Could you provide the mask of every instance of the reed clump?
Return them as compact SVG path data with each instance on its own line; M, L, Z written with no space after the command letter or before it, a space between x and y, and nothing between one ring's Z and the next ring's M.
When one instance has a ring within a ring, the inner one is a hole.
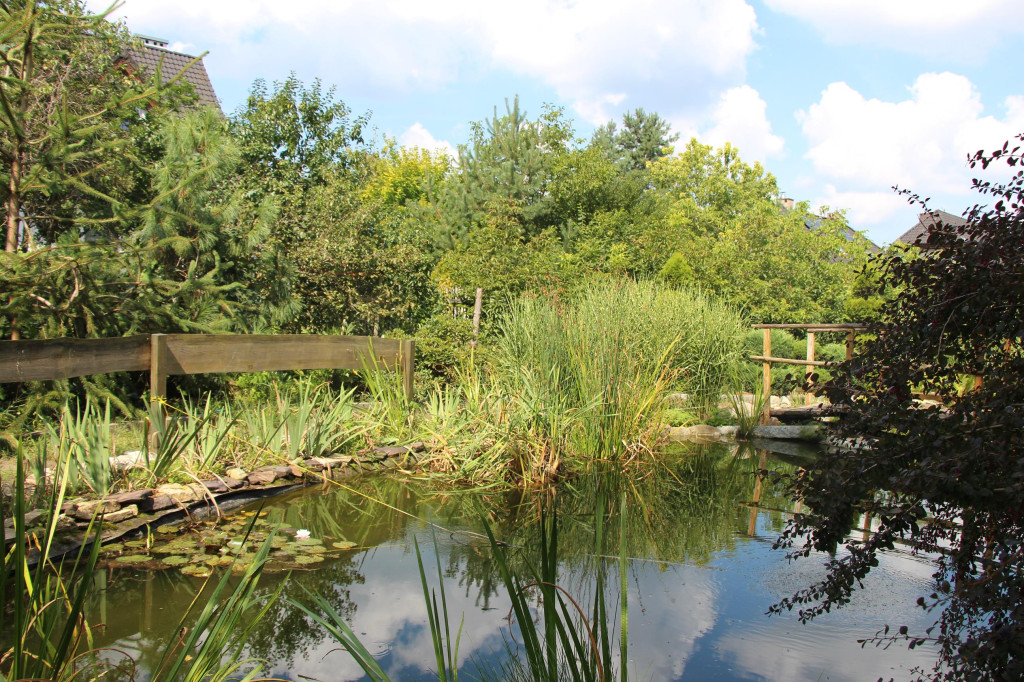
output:
M499 325L496 373L508 397L513 428L526 436L515 450L517 467L525 478L542 479L556 471L566 458L581 462L625 459L649 447L659 434L666 398L673 392L688 394L691 407L704 415L715 409L724 386L740 359L740 343L745 330L741 316L720 302L697 293L669 288L654 282L619 282L593 289L574 304L564 305L543 298L525 298L513 303Z

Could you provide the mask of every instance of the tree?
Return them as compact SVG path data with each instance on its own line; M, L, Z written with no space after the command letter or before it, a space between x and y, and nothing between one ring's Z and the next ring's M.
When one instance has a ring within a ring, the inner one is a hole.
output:
M772 607L773 612L799 607L802 621L849 602L860 582L877 564L879 554L906 540L934 563L934 591L918 600L921 607L936 614L936 625L922 633L887 627L874 639L878 644L903 639L912 647L924 642L937 643L941 661L921 675L934 679L1017 680L1024 677L1024 380L1024 173L1020 148L1007 145L991 154L977 153L970 159L972 167L1004 162L1016 172L1006 184L974 180L975 190L995 203L991 207L976 205L964 214L968 223L958 228L935 222L916 257L908 258L895 251L883 257L880 281L896 293L883 303L875 334L852 360L842 364L825 391L832 402L849 406L851 413L838 429L839 437L860 437L866 445L853 452L829 452L792 481L792 493L812 510L794 518L776 544L805 557L813 550L832 552L845 542L845 552L829 559L823 580ZM856 513L870 513L881 525L867 540L847 537ZM941 395L942 405L922 406L913 399L916 391ZM981 387L964 389L964 378L982 376Z
M638 107L634 112L626 112L623 116L622 130L618 129L615 122L611 121L596 130L592 139L594 145L603 149L606 155L626 170L643 170L650 163L671 154L671 144L679 139L679 135L671 133L671 125L654 112L649 113Z

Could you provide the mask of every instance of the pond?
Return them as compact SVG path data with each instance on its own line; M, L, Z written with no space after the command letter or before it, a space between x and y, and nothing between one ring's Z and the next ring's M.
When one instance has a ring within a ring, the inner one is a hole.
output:
M885 649L857 644L887 624L921 631L931 621L914 603L930 590L930 562L901 549L887 554L850 605L802 626L794 614L766 617L767 607L819 577L824 556L788 564L782 551L770 549L793 506L775 486L755 476L761 466L793 472L801 465L801 453L783 456L741 446L692 445L659 455L659 464L624 476L583 477L561 482L553 498L558 527L559 583L588 611L594 599L595 573L601 566L608 574L609 627L618 630L618 557L621 547L628 559L628 669L632 680L867 680L909 677L910 670L935 659L927 647L909 651L901 643ZM519 641L508 598L483 531L483 517L504 544L513 570L537 559L542 493L444 490L428 482L376 476L325 488L311 487L264 503L261 523L284 524L284 536L308 529L318 557L295 571L264 574L260 588L269 594L284 582L282 597L308 602L304 590L324 596L348 621L393 680L436 680L433 649L414 546L418 540L431 586L437 589L436 559L440 560L453 634L462 618L459 670L471 679L478 670L498 671ZM146 680L203 580L174 568L151 570L119 562L109 554L98 578L102 586L89 609L90 621L107 625L94 644L132 656ZM312 624L282 598L247 640L246 655L266 661L268 676L284 679L362 680L362 671L326 632ZM605 558L594 557L594 499L607 499Z

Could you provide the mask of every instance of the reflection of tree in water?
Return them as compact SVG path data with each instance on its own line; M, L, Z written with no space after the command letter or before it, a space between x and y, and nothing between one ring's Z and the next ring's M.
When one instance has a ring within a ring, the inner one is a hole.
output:
M604 555L616 556L620 546L619 514L625 512L625 553L631 557L646 557L667 562L707 563L715 553L733 549L747 531L749 511L759 470L764 466L760 452L746 445L728 447L723 444L689 444L674 451L659 454L655 462L623 471L615 468L592 475L561 482L551 498L558 516L558 553L564 570L575 574L584 583L595 567L595 500L602 496L606 515L603 525ZM538 564L541 549L539 527L541 512L547 502L547 493L527 493L517 505L514 500L485 506L495 537L509 544L507 556L511 570L523 576L526 563ZM455 546L449 555L447 572L453 576L460 570L459 584L469 593L474 586L480 590L477 600L486 609L500 582L486 542ZM763 480L760 505L767 508L784 509L790 505L784 490ZM778 459L766 459L767 468L791 472L798 467ZM779 529L785 521L781 512L769 512L769 527ZM472 508L459 512L470 516Z
M284 582L281 597L248 637L246 655L274 662L277 668L288 668L327 642L330 635L310 623L285 600L308 601L305 590L324 596L336 610L350 620L356 613L347 587L366 582L358 560L365 556L361 549L408 541L414 531L423 538L421 522L430 521L457 532L436 531L438 542L448 548L443 573L485 610L503 589L486 537L456 531L482 532L481 513L499 540L510 545L506 552L510 569L525 577L527 564L538 565L541 551L539 525L543 509L554 507L558 515L558 557L563 580L586 592L597 568L612 563L595 559L595 499L604 499L604 555L618 555L620 538L619 513L625 513L625 554L665 561L707 563L716 552L732 550L746 531L758 470L765 466L791 471L798 465L763 459L759 450L712 445L688 446L680 451L659 454L655 462L624 471L612 470L560 482L554 491L524 493L520 491L434 491L419 483L378 476L320 489L307 488L269 503L265 508L269 524L307 529L331 551L333 541L352 541L357 547L329 558L313 570L263 574L260 593L268 596ZM100 594L108 603L106 642L118 642L132 654L142 670L153 670L202 581L173 571L138 572L128 569L104 573L105 591L96 591L91 616L96 623L104 610ZM764 480L761 487L761 506L783 510L789 503L784 492ZM421 538L429 578L433 574L430 547ZM781 528L783 514L775 512L768 525ZM411 544L405 550L414 562Z
M420 495L398 481L384 477L367 477L344 487L333 486L314 491L307 489L276 501L267 510L270 523L310 530L312 537L321 538L330 551L333 542L345 540L356 543L356 549L316 565L314 570L268 575L261 581L261 590L269 594L286 580L280 597L248 638L247 655L274 662L277 667L292 667L296 659L302 660L330 639L329 633L314 625L286 600L309 603L306 591L323 596L336 611L351 622L357 606L351 601L348 586L366 582L356 562L361 555L355 552L361 548L370 548L404 537L411 517L396 512L392 507L415 515L420 507Z

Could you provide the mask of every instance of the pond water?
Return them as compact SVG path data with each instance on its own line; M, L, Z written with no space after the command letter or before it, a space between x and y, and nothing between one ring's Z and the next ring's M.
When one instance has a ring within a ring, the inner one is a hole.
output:
M794 614L766 617L767 607L820 576L823 556L788 564L783 553L770 548L793 508L780 491L754 474L762 466L794 472L803 460L797 455L779 456L746 446L696 445L660 455L661 464L625 477L584 477L562 482L554 496L558 514L559 582L587 611L593 600L595 570L603 563L609 577L610 628L618 629L619 511L625 514L624 548L628 558L628 668L631 680L869 680L908 677L913 666L927 666L935 655L926 648L909 651L900 643L885 650L856 643L888 624L922 631L931 621L914 603L929 590L930 563L900 550L887 554L852 604L802 626ZM439 490L430 483L375 476L327 488L313 487L265 503L263 521L309 532L326 550L311 568L264 575L260 588L269 594L285 581L282 596L303 602L305 589L324 596L342 613L393 680L433 680L434 656L413 542L418 539L431 585L436 588L435 540L454 630L463 618L459 670L472 679L476 670L498 670L518 641L508 599L482 532L484 516L498 539L508 544L509 565L521 566L538 552L541 496L511 492ZM107 626L94 644L128 653L144 673L153 669L203 580L172 568L156 571L110 561L98 575L102 588L88 609L91 622ZM246 655L267 661L267 676L291 680L359 680L363 673L331 637L280 598L246 643ZM599 493L608 500L609 517L604 526L607 558L594 557L594 501Z

